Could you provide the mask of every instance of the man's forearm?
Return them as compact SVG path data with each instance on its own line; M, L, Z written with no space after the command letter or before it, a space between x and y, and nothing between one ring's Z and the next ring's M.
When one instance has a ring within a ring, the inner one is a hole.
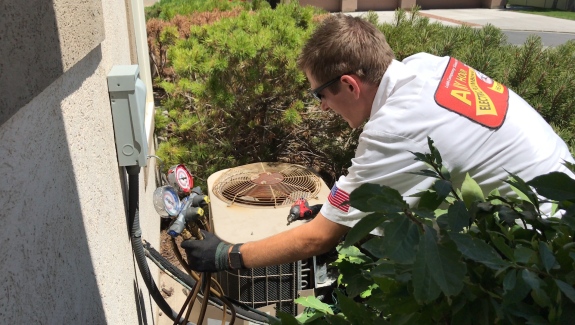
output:
M300 226L270 237L258 241L245 243L241 248L241 253L245 267L252 268L283 264L305 259L328 251L336 245L340 239L350 228L333 222L318 214L314 220Z

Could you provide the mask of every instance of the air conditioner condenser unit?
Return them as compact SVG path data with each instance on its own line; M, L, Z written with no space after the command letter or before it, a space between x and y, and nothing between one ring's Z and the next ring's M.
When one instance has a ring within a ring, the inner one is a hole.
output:
M230 243L241 243L258 240L268 237L297 226L306 221L296 221L287 226L287 217L292 204L299 198L306 198L310 205L321 204L325 202L330 191L321 178L307 168L298 165L283 163L267 163L250 164L220 171L213 174L208 178L208 191L210 198L210 218L213 231L221 239ZM296 315L297 311L294 301L302 290L313 289L317 284L318 271L324 270L325 266L317 266L315 257L308 260L268 267L234 271L219 272L216 276L226 295L253 308L275 305L276 309Z

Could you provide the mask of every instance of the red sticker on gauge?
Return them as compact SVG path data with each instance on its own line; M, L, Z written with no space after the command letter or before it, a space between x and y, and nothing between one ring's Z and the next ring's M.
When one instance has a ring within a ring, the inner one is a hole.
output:
M509 96L509 92L508 88L481 73L451 57L449 62L438 87L435 93L435 99L438 105L466 117L475 122L487 127L495 129L500 127L503 123L508 109Z

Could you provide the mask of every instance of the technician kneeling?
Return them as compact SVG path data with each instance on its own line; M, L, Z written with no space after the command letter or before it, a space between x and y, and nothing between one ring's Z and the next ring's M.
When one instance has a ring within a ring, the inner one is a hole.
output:
M213 234L205 233L206 239L186 241L180 245L186 250L190 267L196 271L212 272L229 269L252 268L283 264L298 261L329 251L351 227L368 214L341 203L346 201L353 190L365 183L386 185L399 191L412 206L418 199L407 196L431 187L435 179L409 174L427 168L422 162L414 160L411 152L427 152L427 137L431 138L442 155L444 165L451 171L454 186L459 187L468 172L486 194L497 187L502 195L513 195L510 186L502 181L511 172L526 180L554 171L559 171L575 177L562 163L574 161L566 145L531 106L511 90L454 58L438 57L424 53L415 54L400 62L394 59L394 55L384 36L376 27L364 20L340 14L325 19L308 40L297 62L311 84L313 95L321 101L321 108L326 111L331 109L345 119L353 129L359 127L366 121L347 175L339 178L317 217L310 222L262 240L234 245L225 243ZM371 233L381 236L381 229L377 228Z

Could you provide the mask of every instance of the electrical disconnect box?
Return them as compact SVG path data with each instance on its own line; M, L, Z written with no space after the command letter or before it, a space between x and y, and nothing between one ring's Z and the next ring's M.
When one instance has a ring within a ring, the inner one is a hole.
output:
M118 160L120 166L133 166L137 165L141 167L146 166L147 146L147 141L144 122L146 95L146 90L144 82L139 77L139 69L138 65L117 65L112 68L107 77L112 113Z

